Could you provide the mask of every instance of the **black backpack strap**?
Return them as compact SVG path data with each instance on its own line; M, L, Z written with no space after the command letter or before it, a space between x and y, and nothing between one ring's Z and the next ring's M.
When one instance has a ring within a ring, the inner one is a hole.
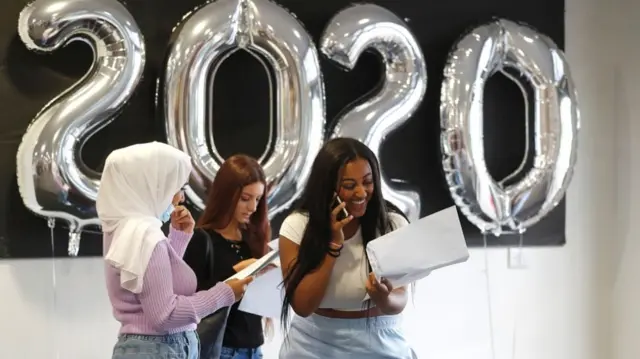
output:
M231 306L220 309L214 313L202 319L198 325L197 330L200 340L200 358L205 359L219 359L221 354L224 335L226 329L226 325ZM213 240L209 234L205 229L200 228L205 240L205 258L208 269L208 288L216 284L213 280L214 276L213 270L214 258L214 249Z
M209 234L205 229L201 228L199 230L201 231L205 239L205 260L207 264L208 274L208 278L209 282L212 282L214 277L214 250L211 236ZM216 283L210 283L212 285Z

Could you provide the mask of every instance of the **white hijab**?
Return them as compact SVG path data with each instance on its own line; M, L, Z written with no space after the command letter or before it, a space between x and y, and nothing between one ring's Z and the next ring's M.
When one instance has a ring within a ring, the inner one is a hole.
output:
M162 215L170 206L173 196L187 183L191 168L190 157L176 148L157 142L138 144L113 151L107 158L96 202L97 213L102 223L102 231L113 235L109 250L105 256L105 260L119 270L121 286L134 293L141 293L144 275L152 253L158 242L166 239L161 229L162 223L160 219Z

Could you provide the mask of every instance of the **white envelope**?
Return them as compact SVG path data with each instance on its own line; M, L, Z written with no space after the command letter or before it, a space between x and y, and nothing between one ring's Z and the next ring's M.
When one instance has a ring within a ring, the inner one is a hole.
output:
M453 206L414 222L408 225L369 242L366 249L372 270L378 279L385 278L389 280L394 287L404 286L428 276L433 270L466 261L469 255L466 243L456 208Z

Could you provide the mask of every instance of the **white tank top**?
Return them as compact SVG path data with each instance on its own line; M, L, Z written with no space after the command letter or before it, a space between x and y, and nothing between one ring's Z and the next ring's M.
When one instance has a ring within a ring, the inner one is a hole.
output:
M341 254L336 260L325 294L319 308L330 308L345 311L354 311L366 309L364 301L366 294L366 284L369 273L365 255L361 231L359 227L354 236L345 241ZM283 222L280 229L280 235L300 245L308 220L307 215L295 211L287 217ZM396 213L389 213L389 217L395 229L409 224L404 217Z

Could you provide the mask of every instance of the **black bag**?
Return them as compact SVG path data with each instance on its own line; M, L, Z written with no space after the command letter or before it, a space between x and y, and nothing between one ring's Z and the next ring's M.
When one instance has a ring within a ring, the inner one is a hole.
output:
M202 319L198 325L196 330L200 340L200 359L219 359L221 354L223 339L227 321L231 306L220 309L212 314ZM206 246L205 255L207 259L209 274L209 280L214 279L213 272L214 254L212 241L206 230L199 229L204 234L206 241Z

